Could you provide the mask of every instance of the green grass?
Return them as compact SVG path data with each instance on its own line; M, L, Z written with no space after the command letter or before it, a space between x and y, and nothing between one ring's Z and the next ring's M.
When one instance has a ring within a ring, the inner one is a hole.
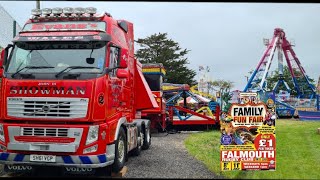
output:
M210 170L218 175L221 175L227 178L246 179L320 179L320 134L317 133L317 129L320 128L320 122L310 122L291 120L284 120L278 119L276 125L276 160L277 162L275 171L220 171L220 140L221 134L219 130L210 131L192 134L184 141L189 153L205 164L208 168Z

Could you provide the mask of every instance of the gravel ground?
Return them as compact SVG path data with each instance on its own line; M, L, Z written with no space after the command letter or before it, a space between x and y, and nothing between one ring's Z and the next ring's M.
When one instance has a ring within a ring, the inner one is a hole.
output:
M193 132L180 132L182 133L170 134L166 136L166 133L156 134L152 134L152 144L148 150L143 150L139 157L130 157L126 165L128 168L128 170L124 177L127 178L179 178L216 179L220 179L224 177L218 176L208 170L203 163L200 162L188 154L187 150L184 145L184 141L190 133L195 133Z

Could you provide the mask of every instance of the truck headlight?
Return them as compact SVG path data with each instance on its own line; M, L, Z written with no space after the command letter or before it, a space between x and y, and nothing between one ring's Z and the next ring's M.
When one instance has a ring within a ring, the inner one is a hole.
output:
M86 145L90 144L96 141L97 141L98 137L99 127L98 125L93 125L95 126L90 126L88 132L86 141Z
M4 133L3 124L0 124L0 140L3 142L5 142Z

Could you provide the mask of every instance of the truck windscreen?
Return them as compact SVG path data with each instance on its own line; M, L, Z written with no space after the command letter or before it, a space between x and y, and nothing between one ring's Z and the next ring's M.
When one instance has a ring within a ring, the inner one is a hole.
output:
M91 68L70 68L69 72L76 73L80 74L89 73L97 74L102 73L105 66L106 49L105 43L83 43L70 42L66 43L52 42L43 42L32 46L15 46L10 56L6 69L6 73L12 74L18 72L16 71L21 71L21 73L28 73L33 75L40 74L47 74L47 77L51 77L54 79L55 75L60 72L64 69L70 66L93 67ZM29 67L52 67L50 68L27 68Z

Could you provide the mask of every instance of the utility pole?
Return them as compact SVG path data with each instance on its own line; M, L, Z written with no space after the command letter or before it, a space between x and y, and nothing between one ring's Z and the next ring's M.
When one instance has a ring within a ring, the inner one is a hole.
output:
M36 8L39 9L40 9L40 0L36 0Z

